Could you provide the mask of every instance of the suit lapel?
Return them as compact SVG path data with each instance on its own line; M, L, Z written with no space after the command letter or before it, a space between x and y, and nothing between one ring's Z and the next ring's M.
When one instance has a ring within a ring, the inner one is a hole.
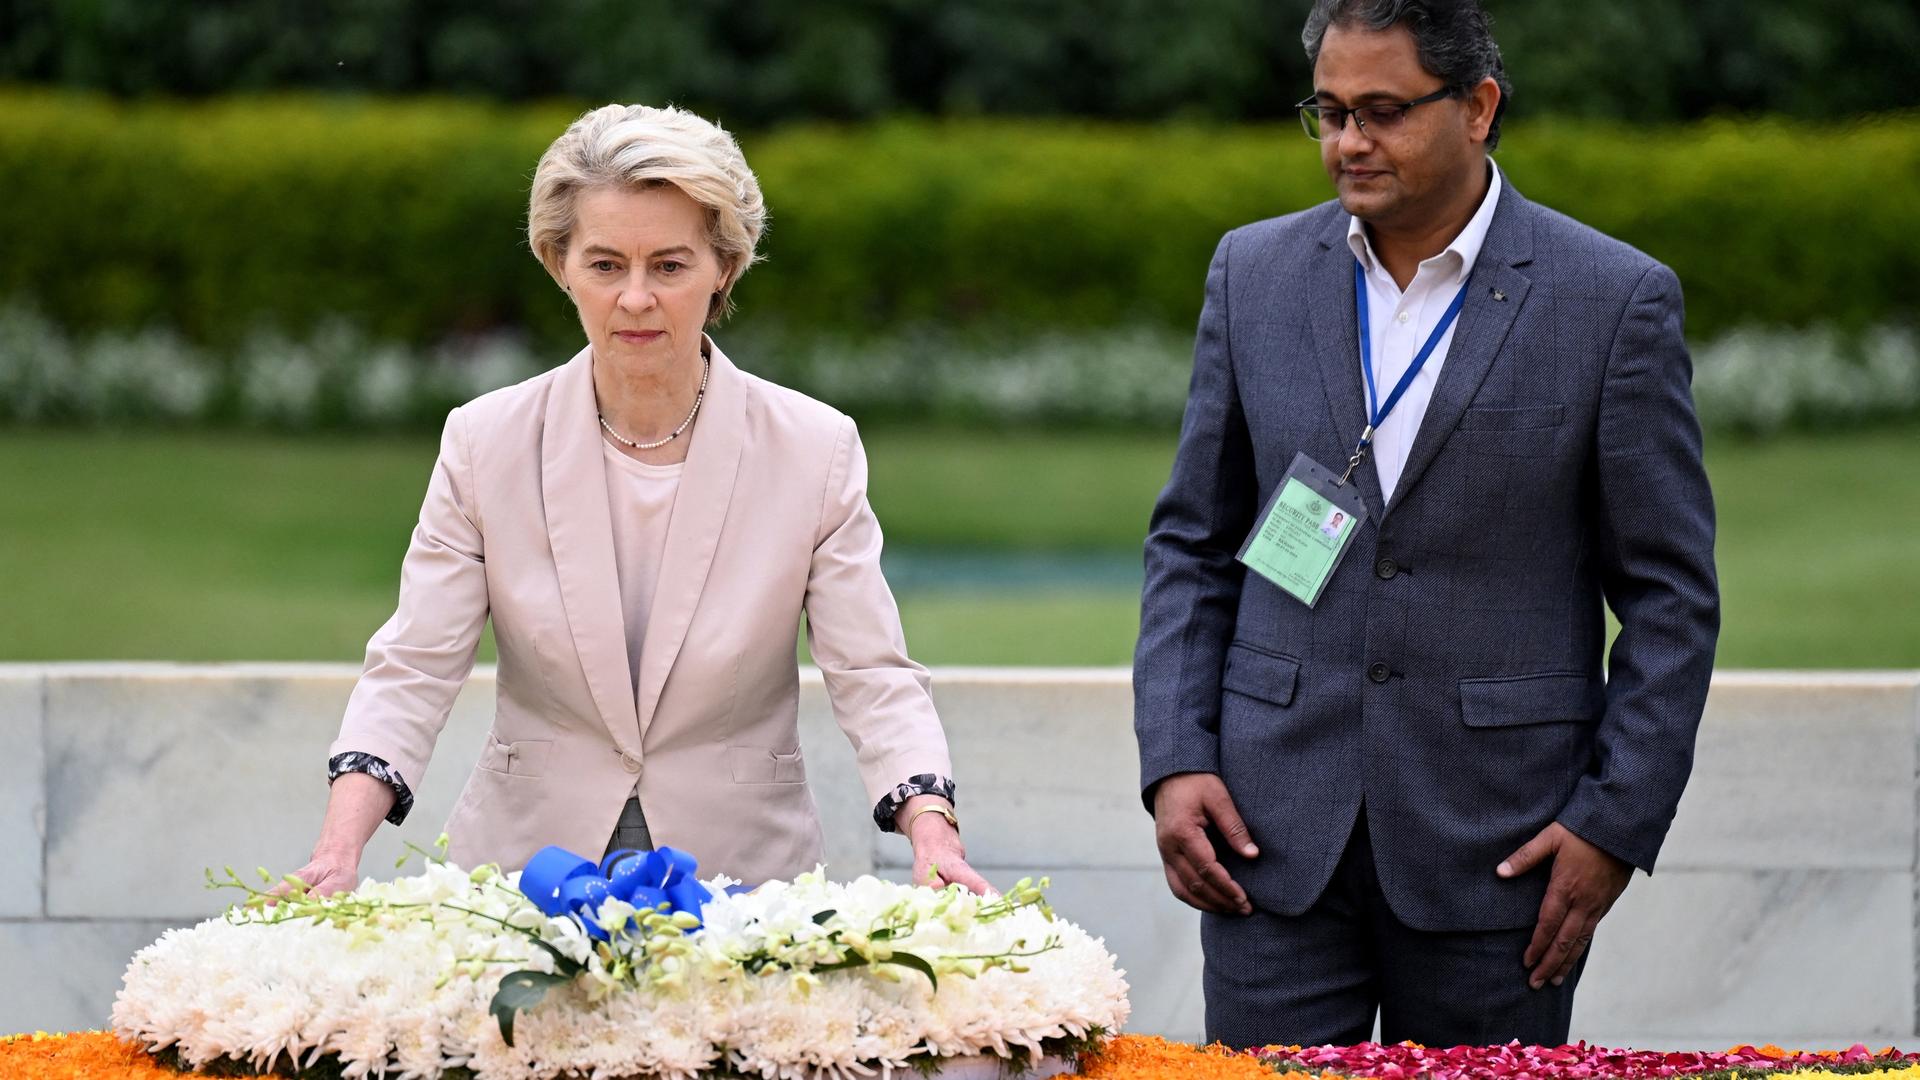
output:
M547 528L567 621L596 708L621 751L638 753L638 731L606 489L605 465L592 378L591 349L581 351L560 371L548 396L541 451L542 491Z
M1354 260L1346 241L1346 214L1336 213L1320 237L1320 248L1309 271L1308 305L1313 347L1340 454L1339 458L1319 463L1337 473L1344 471L1349 454L1367 425L1367 404L1359 356L1356 301L1352 269ZM1352 483L1359 489L1372 520L1378 521L1383 507L1377 475L1369 463L1355 470Z
M1513 268L1532 261L1532 208L1509 183L1505 184L1486 238L1468 281L1466 299L1428 406L1420 424L1386 514L1402 503L1437 455L1479 390L1525 301L1531 280Z
M655 593L642 646L636 705L642 736L653 717L668 676L682 646L707 578L730 504L746 436L746 379L710 341L711 373L673 509Z

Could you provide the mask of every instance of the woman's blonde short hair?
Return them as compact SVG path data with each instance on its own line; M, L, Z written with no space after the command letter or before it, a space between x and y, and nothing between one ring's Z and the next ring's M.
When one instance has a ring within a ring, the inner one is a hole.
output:
M642 189L671 184L706 210L709 242L726 276L708 314L711 323L731 310L731 290L757 257L755 249L767 217L759 185L734 138L714 123L675 107L609 105L583 113L542 155L532 182L528 219L529 245L553 278L565 289L564 266L579 193L602 188Z

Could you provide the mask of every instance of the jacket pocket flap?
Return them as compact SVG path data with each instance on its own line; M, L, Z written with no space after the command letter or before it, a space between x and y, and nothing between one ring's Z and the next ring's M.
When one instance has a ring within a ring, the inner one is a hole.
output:
M1462 413L1458 425L1458 430L1497 431L1535 430L1560 426L1564 421L1566 407L1562 404L1532 406L1471 408Z
M1599 679L1576 673L1550 673L1507 677L1462 679L1459 685L1463 720L1468 727L1503 727L1550 723L1596 723L1604 709L1604 685Z
M1222 683L1224 689L1281 706L1288 706L1294 697L1300 664L1292 658L1263 651L1241 643L1233 643L1229 648Z
M749 746L729 746L726 751L731 777L737 783L750 784L796 784L805 782L805 769L801 750L797 748L791 752L781 753L768 748Z
M552 744L549 740L525 740L508 744L509 773L538 778L545 775Z
M525 740L508 743L489 732L478 763L481 768L493 772L526 777L539 777L544 775L552 743L547 740Z

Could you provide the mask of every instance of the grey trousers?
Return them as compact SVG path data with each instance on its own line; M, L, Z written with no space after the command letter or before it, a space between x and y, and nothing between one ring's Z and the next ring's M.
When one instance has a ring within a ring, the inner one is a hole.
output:
M1380 888L1363 812L1326 892L1305 913L1291 918L1257 909L1248 917L1202 914L1206 1037L1233 1046L1352 1044L1371 1040L1377 1011L1383 1044L1411 1040L1430 1047L1501 1044L1517 1038L1524 1044L1558 1046L1567 1040L1574 992L1585 963L1584 954L1562 986L1530 989L1522 959L1533 928L1479 932L1425 932L1406 927L1390 911Z
M630 796L623 809L602 858L618 850L629 849L645 852L653 849L649 829L638 799Z

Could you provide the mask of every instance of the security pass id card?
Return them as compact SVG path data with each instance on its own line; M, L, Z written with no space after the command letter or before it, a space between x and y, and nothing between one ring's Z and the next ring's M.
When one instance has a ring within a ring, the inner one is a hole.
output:
M1297 454L1236 557L1240 562L1311 608L1316 604L1366 516L1366 507L1354 486L1338 484L1336 475L1301 452Z

